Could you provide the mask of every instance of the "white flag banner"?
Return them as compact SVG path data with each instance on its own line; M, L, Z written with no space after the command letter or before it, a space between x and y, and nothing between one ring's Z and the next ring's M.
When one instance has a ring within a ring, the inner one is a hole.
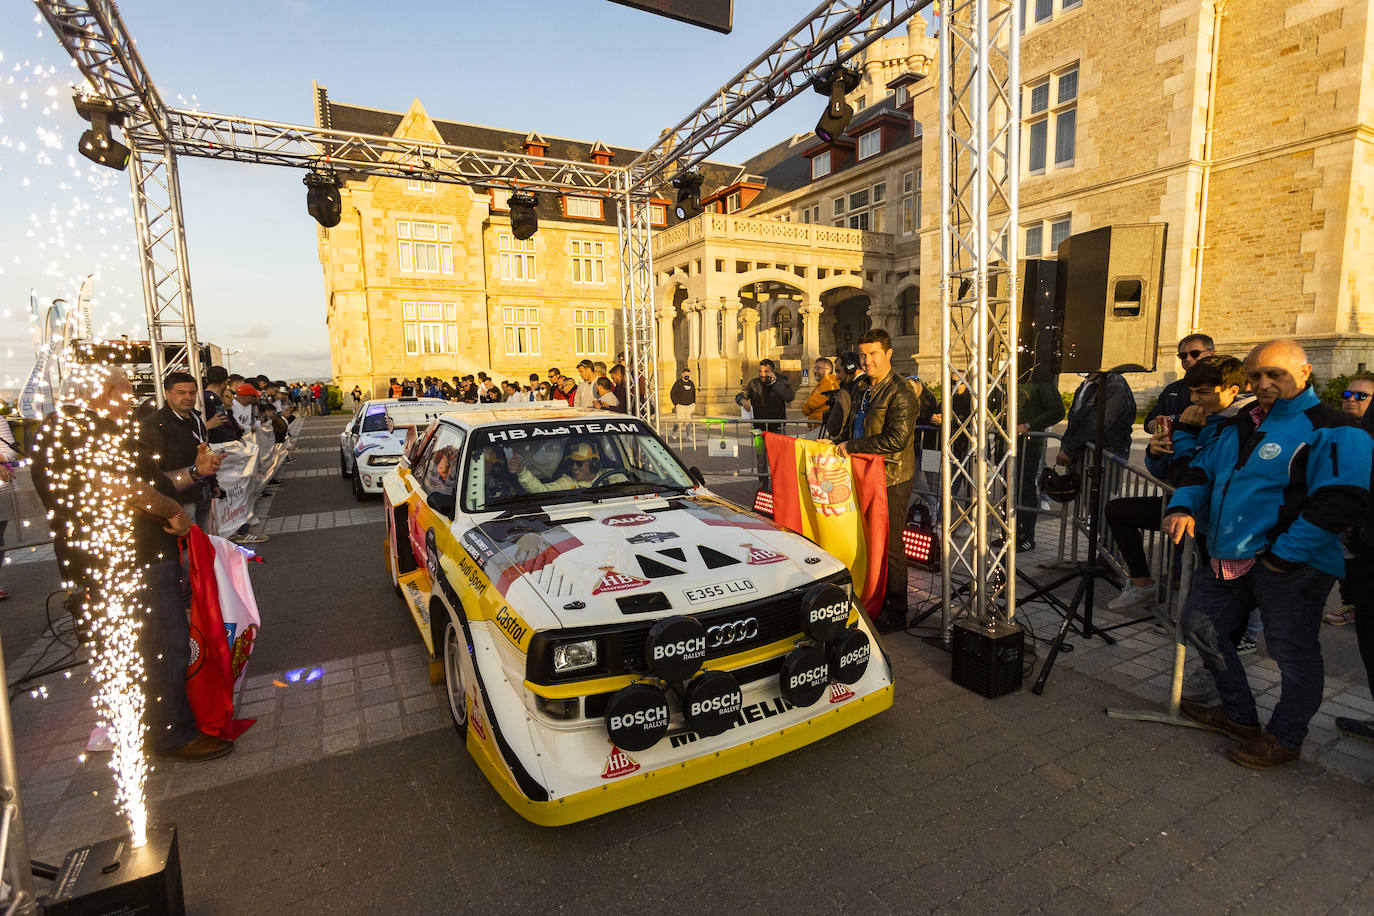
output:
M235 679L235 691L241 685L246 665L261 625L260 616L248 571L248 559L256 554L252 551L218 537L211 536L209 540L216 554L214 569L221 615L230 647L232 675Z
M214 450L223 456L223 461L216 473L220 487L225 493L224 499L214 499L212 511L214 530L230 535L243 525L252 521L252 506L261 490L255 487L256 474L260 461L260 454L255 440L243 440L216 444Z

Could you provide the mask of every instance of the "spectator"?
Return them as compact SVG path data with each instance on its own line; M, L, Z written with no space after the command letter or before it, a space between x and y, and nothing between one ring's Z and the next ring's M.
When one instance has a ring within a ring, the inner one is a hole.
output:
M627 411L628 407L627 391L625 381L625 369L623 365L616 364L610 368L608 376L613 385L612 391L622 411Z
M569 407L575 406L575 401L580 389L579 384L570 376L561 376L559 383L559 390L555 392L554 399L565 401Z
M603 377L607 375L607 364L603 361L595 361L593 367L595 377Z
M534 400L544 402L549 401L553 399L553 389L548 381L540 381L535 390Z
M1068 415L1068 420L1056 460L1057 465L1073 465L1081 462L1085 448L1096 436L1096 406L1100 391L1105 393L1106 405L1104 435L1105 442L1100 444L1106 451L1123 459L1128 459L1131 445L1131 430L1136 412L1136 402L1128 384L1121 374L1108 372L1085 373L1085 378L1076 391Z
M1148 413L1143 424L1147 433L1154 434L1159 427L1158 418L1167 417L1174 421L1191 404L1190 389L1186 381L1186 372L1201 359L1214 355L1214 340L1206 334L1196 333L1179 340L1177 355L1185 375L1165 387Z
M1374 697L1374 499L1370 499L1370 507L1362 519L1362 524L1351 532L1349 543L1352 559L1347 563L1344 584L1354 611L1353 617L1358 645L1372 697ZM1356 719L1352 717L1337 717L1334 722L1341 734L1374 743L1374 719ZM1374 436L1374 411L1365 409L1360 420L1361 429L1369 436ZM1374 382L1361 374L1350 382L1350 391L1364 391L1366 386L1355 388L1356 381ZM1356 399L1344 398L1343 407L1350 401ZM1367 407L1369 398L1363 400ZM1370 485L1374 489L1374 477Z
M362 391L359 385L355 384L355 385L351 392L351 396L353 403L352 407L354 411L360 408L364 399Z
M913 457L914 461L913 494L928 507L932 522L940 517L939 471L929 472L924 470L924 453L929 452L938 454L940 445L940 433L939 426L941 419L939 401L918 376L912 376L907 380L917 404L917 412L914 422L916 428L913 438Z
M484 403L496 403L500 401L500 391L488 375L484 372L477 373L478 389L477 393L479 402Z
M860 453L881 455L885 460L884 473L887 492L888 518L886 590L882 612L873 622L881 634L905 628L908 610L907 569L902 533L905 523L905 509L909 503L914 470L913 446L917 405L910 387L892 368L891 343L888 332L875 327L864 333L859 342L859 350L865 372L871 380L856 409L850 427L844 430L838 444L839 454Z
M553 389L558 389L562 374L558 367L553 367L548 370L548 375L547 379Z
M1018 454L1017 550L1028 551L1035 548L1035 533L1039 503L1039 476L1045 449L1044 436L1030 436L1032 432L1042 433L1062 420L1066 414L1063 402L1056 385L1046 381L1028 380L1018 384L1018 434L1020 438Z
M844 351L837 356L836 370L838 387L827 394L829 405L822 425L825 437L835 441L851 426L853 412L860 399L867 384L867 378L863 371L859 354L852 351Z
M197 525L210 534L211 502L217 484L212 476L202 478L195 470L199 454L209 451L207 423L194 408L197 392L194 378L188 373L174 371L167 375L163 387L164 405L141 422L139 432L140 447L155 459L160 470L169 475L190 467L187 485L176 492L175 497L185 506L190 506ZM224 425L225 418L222 414L214 418L216 426Z
M208 432L208 441L212 443L235 441L241 438L243 432L226 407L223 399L229 376L222 366L212 366L207 370L204 397L204 412L205 422Z
M787 404L793 399L793 392L785 377L778 375L773 360L765 358L759 362L759 376L751 380L743 393L736 398L741 407L749 411L754 420L782 420L786 418ZM756 448L756 466L766 486L769 479L767 455L760 432L782 433L783 427L781 423L757 423L753 424Z
M681 372L680 377L672 386L670 390L670 400L674 407L674 411L677 421L675 433L680 439L686 431L690 429L693 419L697 395L696 388L689 369L684 367Z
M621 410L621 405L614 392L614 385L609 377L601 376L596 379L594 386L596 396L593 401L593 407L606 410Z
M1247 380L1244 365L1235 357L1214 355L1199 359L1186 371L1183 380L1188 388L1191 404L1177 416L1164 414L1168 419L1155 427L1158 431L1151 441L1147 462L1156 476L1171 482L1182 478L1195 454L1214 437L1223 424L1231 422L1240 412L1253 406L1254 396L1241 391ZM1126 564L1130 579L1120 595L1107 604L1110 610L1124 612L1155 604L1156 590L1140 532L1160 530L1161 516L1167 502L1162 496L1112 498L1106 506L1106 520Z
M1246 360L1247 379L1257 404L1223 425L1205 448L1196 453L1171 500L1164 520L1166 534L1177 544L1185 535L1204 534L1210 562L1200 566L1184 609L1187 635L1216 681L1222 705L1210 707L1184 700L1181 711L1194 722L1242 741L1228 752L1233 761L1260 770L1297 760L1308 727L1322 700L1323 668L1319 636L1321 610L1334 579L1345 572L1338 534L1364 518L1369 504L1371 453L1369 438L1353 426L1348 415L1322 405L1309 383L1311 367L1302 348L1292 340L1274 340L1256 347ZM1242 623L1253 605L1260 608L1269 652L1280 668L1281 694L1266 729L1260 728L1256 706L1241 661L1226 635Z
M1374 396L1374 374L1360 373L1351 378L1342 394L1341 410L1358 421L1362 421L1368 410L1371 396ZM1323 622L1337 626L1343 626L1353 622L1355 618L1355 606L1352 595L1346 579L1341 579L1339 586L1340 607L1323 615ZM1346 551L1347 559L1351 558L1349 550Z
M0 568L3 568L5 555L4 545L6 529L10 521L19 521L15 516L15 473L19 466L20 454L11 428L7 419L0 417ZM8 599L9 593L0 586L0 600Z
M577 385L577 392L572 406L579 407L591 407L595 396L593 385L593 381L596 376L594 364L591 360L583 359L577 364L576 368L581 380Z
M232 419L240 431L240 438L255 428L258 424L259 395L257 390L251 383L243 382L236 390L231 412Z
M833 364L830 359L822 357L813 362L813 370L816 382L812 392L804 403L802 409L804 417L818 425L824 420L830 401L826 394L839 388L839 380L833 373Z

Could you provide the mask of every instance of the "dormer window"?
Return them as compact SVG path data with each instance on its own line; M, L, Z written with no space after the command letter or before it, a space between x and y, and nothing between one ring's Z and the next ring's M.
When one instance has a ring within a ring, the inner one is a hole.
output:
M858 148L858 159L863 160L875 155L881 151L881 130L876 129L864 134L859 137Z
M827 150L812 157L811 162L811 176L813 180L828 175L831 170L831 152Z

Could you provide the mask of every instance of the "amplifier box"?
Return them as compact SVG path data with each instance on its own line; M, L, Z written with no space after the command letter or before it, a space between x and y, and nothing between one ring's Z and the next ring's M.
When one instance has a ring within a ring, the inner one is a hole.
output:
M1003 622L993 618L981 620L961 620L954 623L952 637L952 680L959 685L989 698L993 698L1019 690L1023 681L1024 630L1018 624Z
M67 854L57 876L55 890L41 901L44 916L185 916L176 825L150 826L146 845L134 849L127 837L103 841L73 850Z

